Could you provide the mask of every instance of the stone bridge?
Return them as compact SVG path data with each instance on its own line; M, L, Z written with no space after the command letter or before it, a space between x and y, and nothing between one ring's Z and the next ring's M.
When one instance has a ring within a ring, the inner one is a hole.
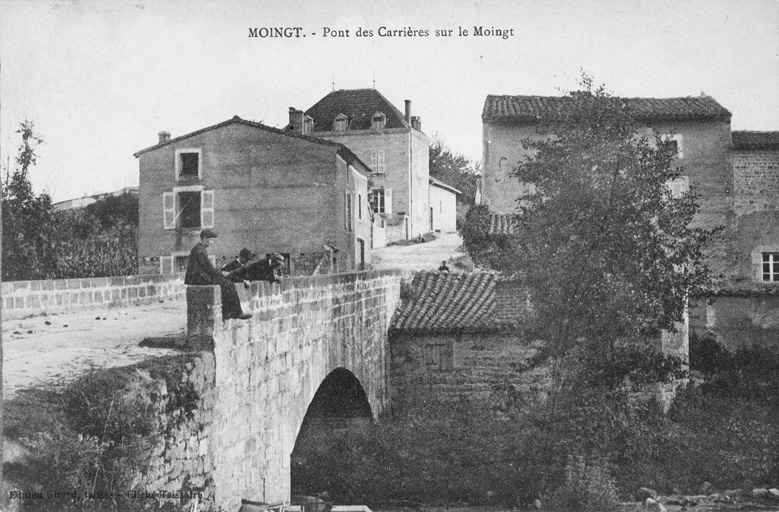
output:
M239 510L241 498L272 503L290 499L290 456L307 412L334 417L367 416L375 418L389 405L389 360L387 331L400 294L400 274L395 272L362 272L286 279L282 287L253 282L248 291L239 286L245 311L253 312L250 321L222 320L219 288L214 286L187 287L188 344L195 361L188 364L181 379L197 397L196 414L168 438L147 475L146 487L170 490L202 489L214 510ZM163 391L171 396L185 394L182 387Z

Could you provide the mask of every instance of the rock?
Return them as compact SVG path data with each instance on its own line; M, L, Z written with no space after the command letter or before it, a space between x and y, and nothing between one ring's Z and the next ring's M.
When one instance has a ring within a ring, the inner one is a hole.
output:
M644 510L654 512L667 512L667 510L662 503L658 502L651 498L647 498L644 502Z
M680 495L683 494L681 490L677 488L674 487L672 490L672 494L676 495Z
M769 493L768 489L762 488L756 488L751 491L751 497L755 499L763 499L768 497Z
M708 481L705 481L701 484L700 489L700 494L709 494L710 490L711 490L712 486Z
M540 500L536 499L533 504L534 508L537 510L539 510L543 508L542 502Z
M653 500L657 500L657 492L650 488L644 487L640 487L636 495L637 497L637 501L644 501L648 498L652 498Z
M779 489L775 488L768 489L769 497L776 501L779 501Z

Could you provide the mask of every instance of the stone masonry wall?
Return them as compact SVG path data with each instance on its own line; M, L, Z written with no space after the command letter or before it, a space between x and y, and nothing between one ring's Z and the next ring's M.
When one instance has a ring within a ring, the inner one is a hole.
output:
M508 333L490 333L422 334L416 335L406 333L393 335L391 342L391 366L390 371L393 407L424 407L428 401L446 401L463 399L483 402L492 398L494 386L511 384L525 402L531 403L543 397L550 383L547 370L542 368L527 370L527 362L539 348ZM446 358L443 369L430 364L431 352L439 350L431 347L440 347L451 355L451 360Z
M5 320L23 318L28 316L53 314L92 309L99 309L149 303L161 300L180 300L184 298L183 274L161 275L131 276L32 281L3 282L0 289L2 294L2 315Z
M736 216L769 210L776 210L779 205L779 151L753 150L735 150L733 154L734 204Z
M219 510L238 510L243 499L267 502L287 501L290 497L290 455L307 409L321 382L336 368L346 368L362 384L374 417L382 413L389 401L387 330L400 296L400 275L396 272L363 272L357 273L292 278L285 280L282 286L254 282L249 290L238 286L245 312L252 312L253 318L246 321L221 319L218 287L187 287L189 344L205 348L212 343L215 362L215 396L212 432L206 450L213 455L214 506Z

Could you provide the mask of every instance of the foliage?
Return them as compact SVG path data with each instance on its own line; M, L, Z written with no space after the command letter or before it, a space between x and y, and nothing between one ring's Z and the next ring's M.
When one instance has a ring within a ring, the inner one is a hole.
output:
M604 512L619 510L619 498L614 480L609 476L608 472L596 463L587 463L583 457L568 456L565 468L565 480L562 486L557 488L545 501L546 508L563 512L573 511Z
M3 245L2 258L2 280L18 280L41 279L53 277L53 270L56 260L56 252L52 246L52 241L56 234L56 229L53 218L53 209L50 198L47 194L35 195L29 180L29 175L32 166L36 164L38 156L37 151L44 140L34 131L34 122L26 120L21 123L16 133L21 134L22 140L16 159L17 166L15 171L4 178L2 198Z
M85 208L59 212L55 211L48 194L35 195L29 177L31 168L37 161L37 151L43 140L34 130L34 122L24 121L17 132L23 136L16 161L16 169L5 177L2 197L3 229L2 278L7 281L83 277L98 277L135 274L137 267L137 251L138 199L129 194L101 199Z
M461 191L458 201L469 206L474 204L478 181L480 177L478 170L478 165L462 154L453 152L440 137L436 134L429 150L429 170L430 176Z
M518 202L516 234L486 242L492 248L479 250L473 259L520 278L529 291L535 312L534 334L547 341L546 354L563 354L576 345L587 345L592 354L607 355L620 340L637 339L661 329L671 330L683 316L686 298L699 295L709 276L701 252L712 232L690 226L698 207L694 192L674 197L666 184L682 175L682 170L674 165L675 147L658 135L651 138L638 134L633 116L625 101L609 95L602 87L593 90L591 80L584 78L584 90L571 93L565 98L569 105L555 118L538 125L538 137L521 140L527 156L514 167L514 178L533 185ZM469 250L484 243L471 225L461 231ZM470 219L483 225L484 212ZM511 253L502 258L495 258L494 253L507 250Z

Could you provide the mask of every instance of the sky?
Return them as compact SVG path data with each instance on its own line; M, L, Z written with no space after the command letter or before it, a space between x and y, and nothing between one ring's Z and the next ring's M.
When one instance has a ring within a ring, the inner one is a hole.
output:
M208 0L0 0L0 163L12 166L21 140L15 131L22 120L30 119L45 142L30 177L36 192L48 192L55 202L138 185L138 162L132 154L157 143L157 132L166 130L176 137L238 116L281 128L287 124L289 106L305 110L335 89L376 88L403 112L404 100L412 100L412 115L421 116L423 132L443 139L453 151L481 160L481 111L487 94L556 96L576 89L582 70L620 97L711 96L731 112L733 130L779 130L779 0L478 0L458 1ZM250 29L294 28L302 37L250 37ZM474 35L474 27L508 33L507 37ZM381 35L422 30L428 36ZM357 36L358 29L372 31L372 36ZM452 31L452 36L437 36L435 31Z

